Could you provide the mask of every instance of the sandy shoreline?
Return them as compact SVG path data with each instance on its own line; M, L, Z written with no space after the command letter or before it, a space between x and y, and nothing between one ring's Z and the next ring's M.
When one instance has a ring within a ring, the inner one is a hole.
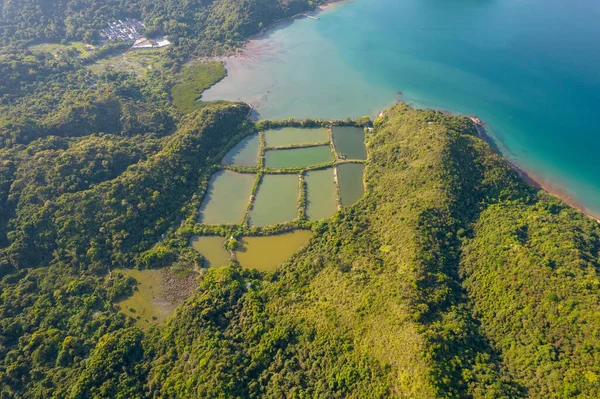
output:
M513 170L515 170L524 181L536 188L541 189L560 199L570 206L580 211L590 218L595 220L600 223L600 219L592 214L582 205L575 200L572 195L569 194L559 187L542 179L542 178L524 170L518 165L501 154L500 152L499 154L508 164ZM498 148L491 136L487 133L483 124L477 117L470 117L477 129L479 137L487 143L497 152L499 152Z
M268 26L264 27L258 32L246 38L239 48L236 49L227 54L215 56L203 56L187 59L185 63L192 61L195 59L204 62L221 62L225 64L228 59L232 57L236 57L241 54L251 41L258 39L267 34L278 25L298 18L305 17L305 14L315 15L332 7L336 3L344 2L349 0L328 0L313 9L301 12L288 17L282 18L272 22Z
M313 15L325 10L331 7L335 3L339 3L348 0L328 0L311 10L306 10L298 13L291 16L280 19L273 22L267 26L263 28L257 33L247 38L241 48L242 49L251 41L263 36L279 24L299 18L306 17L305 14L309 14Z

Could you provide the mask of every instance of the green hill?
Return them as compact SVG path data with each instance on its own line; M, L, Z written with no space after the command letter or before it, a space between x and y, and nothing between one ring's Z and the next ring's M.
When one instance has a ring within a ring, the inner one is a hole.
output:
M309 245L274 273L264 274L234 265L201 273L199 287L166 324L141 331L111 305L115 298L131 293L132 281L116 274L108 280L101 265L136 259L149 226L185 204L192 192L181 179L181 188L147 203L154 186L174 182L171 171L186 170L185 181L195 181L203 171L197 153L215 154L225 141L215 142L211 131L229 131L230 138L243 136L250 127L243 121L247 108L212 104L190 115L182 127L158 149L147 147L146 152L114 155L135 167L111 169L88 178L105 181L75 194L60 194L35 217L49 254L28 264L29 251L17 256L21 247L40 246L39 233L8 247L4 276L0 284L0 383L4 397L272 397L329 397L502 398L595 397L599 396L598 273L599 228L597 223L552 197L529 186L481 139L468 118L417 110L399 103L374 122L374 132L368 135L367 194L359 203L312 227L315 234ZM173 249L156 253L163 265L176 261L181 269L191 262L186 248L166 243L157 245ZM8 224L26 233L32 226L17 219ZM141 200L147 212L127 210Z

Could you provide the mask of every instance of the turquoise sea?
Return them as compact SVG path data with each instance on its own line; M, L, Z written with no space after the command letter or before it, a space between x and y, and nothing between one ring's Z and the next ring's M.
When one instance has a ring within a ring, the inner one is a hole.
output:
M600 215L600 49L600 2L596 0L389 0L354 0L335 4L317 14L319 21L302 18L280 24L259 38L250 42L242 56L227 60L229 76L204 94L203 99L243 100L255 106L261 118L303 117L328 118L355 117L374 114L400 99L418 107L436 108L480 117L506 157L540 180L559 189L564 195L596 215Z

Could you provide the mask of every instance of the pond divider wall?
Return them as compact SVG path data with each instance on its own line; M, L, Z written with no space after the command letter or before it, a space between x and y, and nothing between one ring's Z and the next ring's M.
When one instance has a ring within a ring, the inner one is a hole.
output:
M256 178L253 186L251 191L247 207L241 223L242 226L245 227L249 226L250 211L252 211L257 192L262 180L264 174L261 170L256 173Z
M303 172L298 175L299 183L298 207L298 213L297 220L307 220L306 214L307 204L307 184L305 179L304 172Z
M310 166L297 167L285 168L268 168L250 167L231 165L216 165L216 169L222 169L240 173L249 173L253 174L261 172L267 174L298 174L307 171L317 170L324 169L334 166L336 163L334 161L318 164ZM358 160L354 161L354 160L350 162L362 162Z
M324 141L322 142L303 143L297 144L292 144L276 146L268 146L264 147L265 152L266 151L271 150L282 150L291 149L302 148L317 147L330 145L330 141Z
M341 193L339 185L338 173L338 169L337 164L333 166L334 182L335 190L336 202L338 211L342 209L341 200Z
M339 159L335 146L333 138L333 124L330 124L329 128L328 129L329 143L332 153L332 157L334 161L337 161Z
M259 132L259 153L257 159L257 166L261 168L263 168L265 164L265 150L266 146L265 137L264 133L262 132L263 131Z

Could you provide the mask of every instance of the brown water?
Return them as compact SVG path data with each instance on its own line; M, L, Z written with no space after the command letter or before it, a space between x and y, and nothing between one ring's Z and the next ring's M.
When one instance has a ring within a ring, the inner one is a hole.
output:
M294 253L306 244L312 235L311 231L298 229L293 231L276 235L257 237L245 237L241 239L240 247L236 252L236 257L241 266L245 268L253 268L262 271L270 271L274 270L288 259Z
M225 237L217 236L196 236L191 238L190 242L191 246L199 252L204 258L204 268L214 267L218 267L229 264L230 260L230 254L224 247Z
M137 319L137 323L141 326L147 326L151 323L162 323L172 314L179 303L174 303L166 298L163 286L163 282L162 271L158 269L143 270L131 269L114 270L113 273L122 272L124 275L134 277L138 282L137 289L132 296L118 303L122 312L131 317Z

